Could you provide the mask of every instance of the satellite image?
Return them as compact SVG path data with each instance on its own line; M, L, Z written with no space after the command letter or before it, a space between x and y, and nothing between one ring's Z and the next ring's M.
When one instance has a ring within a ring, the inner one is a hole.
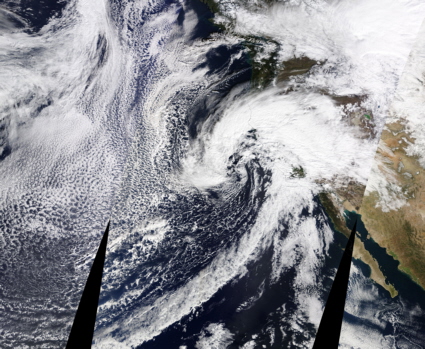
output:
M213 349L312 348L332 284L353 226L356 232L339 349L425 349L425 2L421 0L0 0L0 348L65 348L91 267L108 222L110 227L92 347L98 349Z

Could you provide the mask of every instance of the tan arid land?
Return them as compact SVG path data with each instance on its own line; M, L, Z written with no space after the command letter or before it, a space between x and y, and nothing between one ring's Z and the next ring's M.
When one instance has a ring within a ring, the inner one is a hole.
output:
M408 274L412 279L425 288L425 222L424 218L425 208L425 194L424 190L425 178L423 170L417 158L406 154L407 142L414 143L414 139L410 137L401 122L389 124L383 133L376 158L377 166L374 170L380 171L382 175L388 176L392 179L388 182L388 191L394 196L393 201L400 201L401 207L389 210L380 206L381 194L377 191L368 191L363 200L360 213L367 229L373 239L383 247L395 258L400 261L400 269Z
M346 227L342 212L337 209L337 207L341 207L351 211L358 211L358 205L357 208L352 203L361 200L364 192L360 187L355 193L348 191L344 193L341 189L338 194L324 193L320 194L320 199L333 223L336 230L341 232L348 237L350 233L349 229ZM392 284L389 284L381 270L377 261L364 246L360 239L355 239L353 254L353 257L361 260L371 268L371 279L386 289L390 293L391 297L395 297L398 293Z
M367 186L348 180L348 185L341 186L331 183L333 190L321 193L319 197L336 230L341 232L348 237L350 232L345 224L344 210L354 211L362 215L362 219L371 237L392 256L401 262L399 268L425 289L425 176L424 172L425 160L425 111L425 92L424 87L425 73L425 24L417 35L417 41L410 55L389 111L388 120L381 137ZM286 94L295 90L297 85L294 81L301 83L309 76L311 70L323 63L306 57L300 57L281 62L277 61L275 42L269 38L263 38L260 43L258 36L245 36L245 43L253 60L253 85L263 89L274 79L275 83L286 88ZM356 95L338 96L324 89L317 92L330 96L346 118L347 124L356 129L358 136L365 139L374 139L377 135L372 111L365 108L363 102L367 99L367 95ZM356 239L353 256L367 264L371 270L371 278L395 297L398 293L394 286L388 283L377 261L364 246L360 239ZM275 48L261 59L256 59L261 55L265 41ZM216 1L201 0L210 6L212 12L220 12ZM259 3L255 6L267 6L270 2ZM421 145L420 141L424 143L423 152L418 151ZM423 127L422 137L417 131ZM424 157L421 163L421 153Z
M424 86L425 76L425 25L423 25L402 76L393 102L391 106L387 123L382 133L375 160L362 204L359 212L371 237L382 247L386 248L388 253L400 262L399 269L407 274L424 289L425 287L425 140L425 90ZM366 262L365 257L360 258Z

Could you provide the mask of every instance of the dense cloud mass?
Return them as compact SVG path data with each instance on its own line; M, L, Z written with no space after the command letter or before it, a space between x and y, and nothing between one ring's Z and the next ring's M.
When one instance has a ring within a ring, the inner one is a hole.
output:
M346 240L335 228L322 196L323 192L339 204L345 199L353 208L363 196L387 113L425 14L425 6L420 0L322 1L216 1L210 8L201 1L139 1L75 0L39 3L17 0L0 5L0 58L2 63L0 105L0 348L64 347L94 254L109 218L111 227L94 338L94 348L311 348L326 298ZM374 348L387 348L408 338L414 344L423 325L422 309L400 299L397 308L357 264L352 273L347 311L358 320L344 323L342 345L363 345L356 330L370 337ZM355 300L365 307L375 304L385 309L378 319L355 305ZM386 334L388 323L403 333ZM405 319L413 313L417 314L418 326ZM395 314L405 326L393 326Z

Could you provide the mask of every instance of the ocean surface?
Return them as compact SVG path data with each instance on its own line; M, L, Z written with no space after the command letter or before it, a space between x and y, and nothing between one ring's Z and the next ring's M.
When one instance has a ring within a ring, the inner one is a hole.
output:
M366 106L373 111L378 135L384 121L383 113L409 51L411 26L416 27L421 8L414 0L406 9L401 4L384 9L400 13L407 24L392 35L401 53L396 57L384 50L374 66L359 58L375 52L375 31L362 41L361 27L353 24L342 30L346 16L368 13L369 4L344 1L333 4L321 1L324 11L300 4L290 17L284 4L267 17L256 11L241 10L232 32L213 25L213 20L233 20L233 2L222 19L200 1L155 0L13 1L0 3L0 59L4 68L0 73L0 330L0 348L64 348L86 279L108 220L111 224L93 348L310 348L347 238L335 230L318 198L320 192L330 193L352 181L365 186L376 149L377 137L363 137L335 102L334 95L369 93ZM375 348L421 342L422 295L373 241L365 240L367 247L383 265L384 273L400 292L397 305L369 279L366 265L354 260L342 339L350 342L356 333L368 333ZM292 55L310 56L319 63L311 71L282 84L274 80L262 89L253 83L254 63L279 47L281 61ZM327 26L334 6L344 15L338 25ZM254 58L246 42L259 39L260 53ZM314 26L298 27L308 13ZM249 29L250 23L260 23L264 33ZM376 0L370 6L383 9Z

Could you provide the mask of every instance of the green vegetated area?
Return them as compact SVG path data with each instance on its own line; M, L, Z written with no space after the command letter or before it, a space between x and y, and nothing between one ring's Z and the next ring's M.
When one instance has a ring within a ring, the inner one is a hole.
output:
M255 88L263 88L270 84L274 79L278 82L288 81L291 77L306 74L316 65L321 63L307 57L295 57L286 61L279 62L278 57L278 53L280 48L280 44L272 39L251 36L249 37L244 37L245 41L243 43L248 50L249 57L252 68L252 83ZM268 54L263 53L265 50L269 50ZM274 46L273 50L270 51L270 46ZM265 56L264 58L258 59L261 55Z
M278 43L270 39L265 38L252 35L245 36L240 36L242 45L246 48L252 69L252 74L251 81L254 87L261 88L267 86L276 76L277 61ZM201 2L206 4L214 14L220 13L220 9L218 3L212 0L200 0ZM273 51L267 54L264 53L265 49L270 50L270 45L276 46ZM220 24L217 26L224 30L227 29ZM270 4L274 1L265 1L266 4ZM259 59L259 55L264 55L264 58ZM232 34L238 36L237 34Z
M410 277L412 280L420 285L420 280L416 277L415 276L413 272L410 268L401 266L400 265L399 269Z
M335 206L329 196L331 194L325 193L327 192L323 192L319 194L319 199L330 219L334 227L334 229L348 237L349 237L350 233L349 229L347 228L345 220Z
M293 167L290 176L292 178L304 178L306 175L305 171L302 166L298 166L300 167Z
M277 60L279 45L278 43L270 39L252 36L243 37L244 41L241 43L247 48L252 71L251 81L254 87L263 88L272 82L276 75L278 62ZM270 49L266 46L270 46L274 46L273 50L267 54L264 53L265 50ZM263 55L264 57L260 59L257 57Z
M292 76L301 75L307 73L318 62L307 57L302 57L294 58L284 62L279 62L278 57L278 53L281 45L276 41L270 38L251 35L240 35L233 33L232 34L241 37L241 43L247 50L249 60L252 70L251 82L253 87L261 89L269 85L276 77L278 81L288 80ZM211 0L199 0L208 5L211 11L216 14L221 12L217 1ZM262 0L267 7L273 4L276 0ZM220 23L219 28L226 30Z
M218 5L219 1L215 0L200 0L201 2L207 4L210 9L213 13L219 13L220 10ZM262 1L265 5L270 6L274 4L280 2L276 0L262 0ZM245 0L241 0L242 3Z
M219 6L216 1L212 0L199 0L203 3L204 3L210 8L211 12L215 13L219 13Z

